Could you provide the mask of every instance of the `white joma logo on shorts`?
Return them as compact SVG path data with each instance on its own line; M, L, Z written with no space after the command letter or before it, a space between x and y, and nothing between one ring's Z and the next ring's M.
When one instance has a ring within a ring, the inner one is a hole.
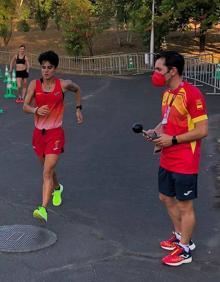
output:
M184 195L187 196L194 191L190 190L186 192L185 191Z

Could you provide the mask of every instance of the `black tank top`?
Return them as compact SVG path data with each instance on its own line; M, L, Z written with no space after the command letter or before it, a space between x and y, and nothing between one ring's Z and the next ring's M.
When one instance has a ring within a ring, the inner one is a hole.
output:
M16 64L25 64L25 54L23 58L19 58L18 54L16 60Z

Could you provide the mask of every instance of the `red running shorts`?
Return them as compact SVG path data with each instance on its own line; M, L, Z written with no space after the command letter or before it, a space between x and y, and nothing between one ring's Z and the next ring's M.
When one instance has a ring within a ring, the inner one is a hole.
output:
M48 154L54 154L58 155L64 152L64 147L65 141L64 132L63 128L59 127L60 128L48 129L49 130L42 129L42 130L35 128L33 132L32 145L35 152L38 157L43 157Z

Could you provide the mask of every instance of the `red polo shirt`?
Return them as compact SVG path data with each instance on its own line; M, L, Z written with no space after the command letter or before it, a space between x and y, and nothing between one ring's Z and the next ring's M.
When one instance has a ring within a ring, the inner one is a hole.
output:
M178 88L172 91L168 90L163 94L162 105L162 119L171 103L170 110L167 120L167 124L163 124L163 132L169 135L174 136L180 135L187 132L191 130L195 127L195 123L208 119L207 115L205 102L204 98L202 94L198 88L184 81L180 85ZM199 168L200 154L201 140L197 140L189 143L183 143L168 147L164 148L161 153L160 166L170 171L180 173L191 174L198 173Z

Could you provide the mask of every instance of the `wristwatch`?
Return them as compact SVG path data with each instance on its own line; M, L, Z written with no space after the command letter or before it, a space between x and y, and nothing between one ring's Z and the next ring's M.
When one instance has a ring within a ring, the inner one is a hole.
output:
M78 109L82 110L82 105L78 105L77 104L76 109Z
M172 139L172 145L174 145L178 144L178 142L176 136L173 136Z

